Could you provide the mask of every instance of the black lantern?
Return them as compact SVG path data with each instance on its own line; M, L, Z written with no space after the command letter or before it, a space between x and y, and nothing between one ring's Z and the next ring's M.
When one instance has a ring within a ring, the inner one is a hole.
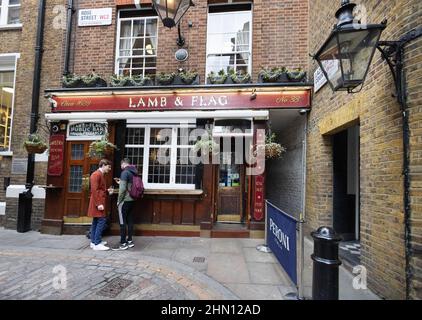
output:
M190 0L153 0L152 2L155 9L159 15L165 27L171 28L177 25L180 20L191 6L194 6L194 3Z
M365 80L382 32L386 28L386 24L373 24L363 25L358 21L354 21L353 11L356 5L348 0L342 0L341 7L335 15L338 20L337 24L324 44L314 57L317 61L330 85L333 91L344 91L353 92L353 89L363 84Z

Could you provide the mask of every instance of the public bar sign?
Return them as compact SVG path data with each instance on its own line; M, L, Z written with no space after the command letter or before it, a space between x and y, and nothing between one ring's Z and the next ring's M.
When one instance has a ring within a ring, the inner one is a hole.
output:
M63 173L64 158L64 154L65 136L63 135L52 135L50 138L49 159L48 162L48 170L47 172L49 176L61 176Z
M293 109L306 108L310 108L311 104L311 99L309 90L304 90L300 91L266 92L257 92L256 99L251 99L251 92L203 93L177 93L142 95L131 95L114 93L113 95L107 96L87 96L61 95L51 97L55 101L52 112L75 112L110 111L162 111L166 110L170 111L183 110L222 110L245 109L266 109L289 108Z
M85 26L98 26L111 25L112 23L112 8L101 8L99 9L83 9L79 10L78 21L78 26L82 27Z
M74 140L99 140L107 134L107 122L78 122L76 123L69 123L68 127L68 131L67 140L71 141Z
M267 201L266 203L267 213L267 244L293 282L297 285L297 264L296 231L297 221L287 215L279 209Z

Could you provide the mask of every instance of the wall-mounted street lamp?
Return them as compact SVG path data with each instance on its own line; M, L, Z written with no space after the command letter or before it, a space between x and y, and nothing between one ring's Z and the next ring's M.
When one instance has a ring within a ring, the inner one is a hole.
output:
M363 84L367 74L382 32L386 28L386 24L375 24L363 25L354 21L353 11L356 5L348 0L342 0L341 7L335 15L339 22L334 27L330 35L314 57L317 61L329 83L333 91L346 91L351 92L357 87Z
M164 26L170 29L177 25L178 27L178 36L177 45L181 47L185 44L185 41L181 34L180 23L181 18L183 17L191 6L195 6L192 0L152 0L153 6L157 12Z
M410 32L397 41L380 41L381 34L387 25L387 20L379 24L362 24L354 18L353 11L356 5L348 0L341 0L341 8L337 11L336 16L338 23L334 27L329 37L314 56L322 70L333 91L347 91L354 94L356 88L364 84L366 77L376 49L379 50L391 69L396 87L398 101L402 107L404 102L403 81L403 53L405 44L414 39L422 35L422 27Z

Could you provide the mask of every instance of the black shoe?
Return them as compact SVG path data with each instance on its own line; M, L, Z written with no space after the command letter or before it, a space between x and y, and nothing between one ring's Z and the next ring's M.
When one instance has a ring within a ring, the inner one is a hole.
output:
M129 247L127 243L123 243L125 244L120 244L119 247L115 248L112 248L113 251L118 251L127 250Z
M128 241L127 244L128 248L133 248L135 246L133 241Z

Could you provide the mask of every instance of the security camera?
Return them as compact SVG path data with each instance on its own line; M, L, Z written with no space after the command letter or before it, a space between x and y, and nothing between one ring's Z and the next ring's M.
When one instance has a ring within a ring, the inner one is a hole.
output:
M303 116L304 115L305 115L310 111L306 109L301 109L299 112L299 114Z

